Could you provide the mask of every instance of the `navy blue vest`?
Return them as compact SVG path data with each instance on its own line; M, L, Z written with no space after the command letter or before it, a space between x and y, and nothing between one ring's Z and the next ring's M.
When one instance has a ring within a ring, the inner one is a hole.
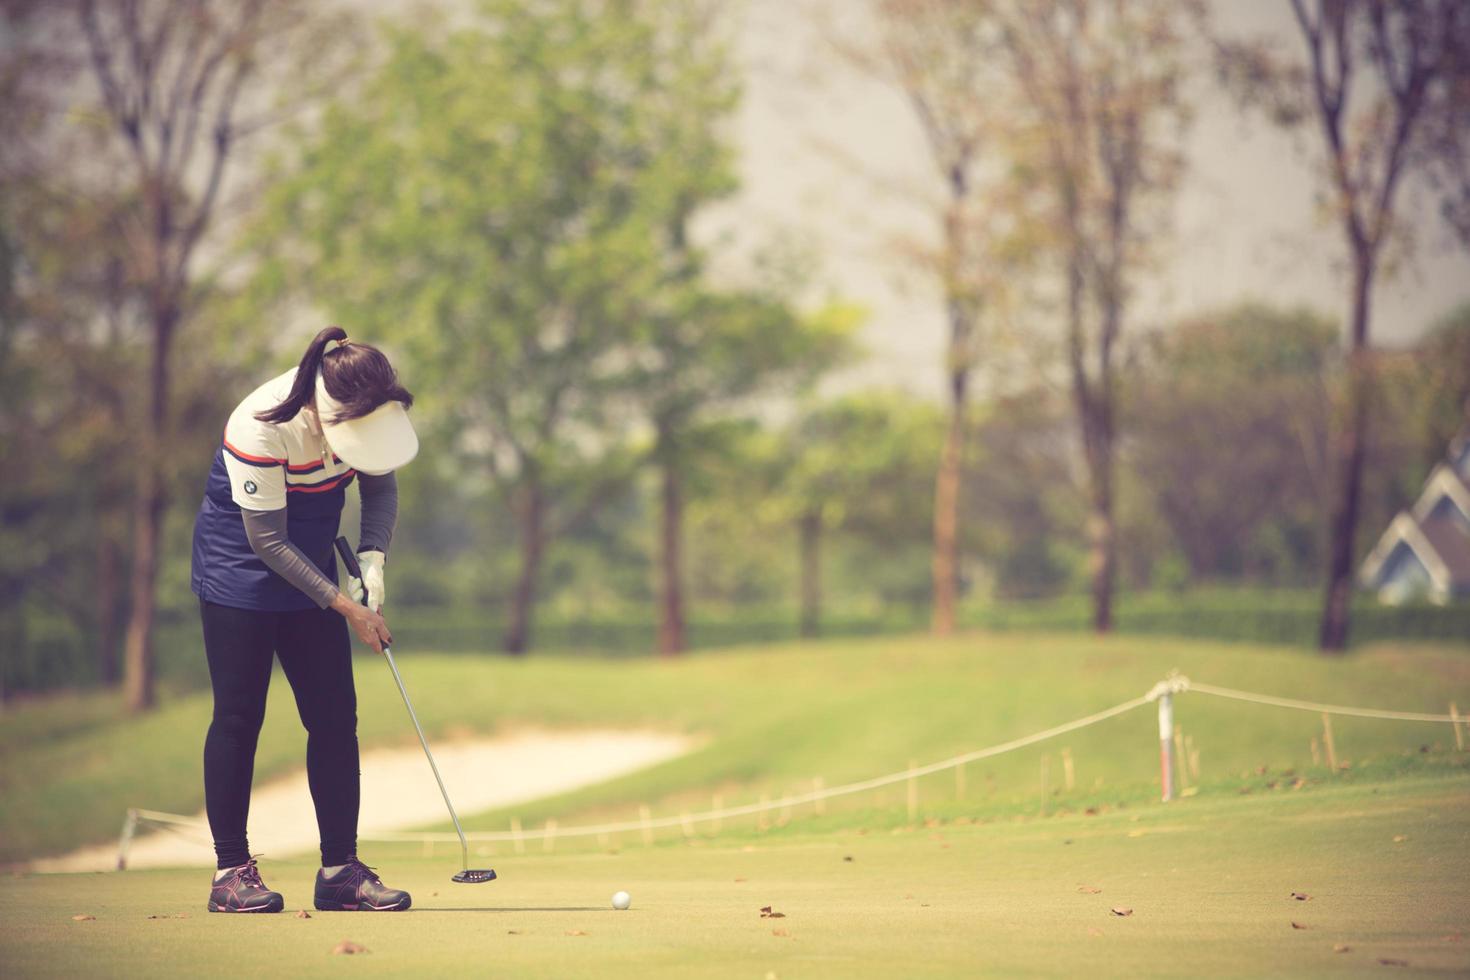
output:
M256 556L247 539L240 508L234 503L221 445L214 458L194 527L191 582L193 591L203 599L224 606L272 611L291 611L317 608L314 600L272 571ZM333 543L338 532L347 487L356 477L350 474L334 488L320 492L287 494L288 538L334 583L338 583Z

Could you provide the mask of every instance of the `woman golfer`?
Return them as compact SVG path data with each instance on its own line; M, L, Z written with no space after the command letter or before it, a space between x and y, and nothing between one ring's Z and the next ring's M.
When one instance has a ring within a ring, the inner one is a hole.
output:
M372 346L349 341L340 327L329 327L316 335L296 368L256 388L231 414L210 472L193 537L192 586L198 596L215 706L204 749L204 796L218 864L207 905L211 912L279 912L284 899L264 885L248 846L246 828L257 739L264 715L273 658L278 655L307 734L307 774L319 829L322 867L316 878L315 908L325 910L403 911L411 906L408 892L388 888L356 855L360 775L349 629L377 651L392 638L380 611L384 600L384 563L397 517L395 470L414 458L419 445L405 410L413 401L385 356ZM364 581L349 579L350 596L337 589L333 545L348 486L357 481L362 501L359 555ZM368 607L359 602L366 587Z

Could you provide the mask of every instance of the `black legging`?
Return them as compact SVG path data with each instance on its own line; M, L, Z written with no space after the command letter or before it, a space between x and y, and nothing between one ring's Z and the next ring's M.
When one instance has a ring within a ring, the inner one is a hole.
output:
M213 718L203 747L206 808L220 869L237 867L250 859L246 830L257 738L264 716L273 658L277 654L294 694L301 720L308 733L307 773L319 827L322 865L343 865L355 851L360 796L356 709L349 634L345 619L332 610L276 612L232 608L201 600L204 639L214 697Z

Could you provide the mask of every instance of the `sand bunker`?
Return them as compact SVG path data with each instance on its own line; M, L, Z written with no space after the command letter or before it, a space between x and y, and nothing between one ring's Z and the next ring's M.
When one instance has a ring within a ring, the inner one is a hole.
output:
M464 817L488 809L512 805L602 782L664 761L689 751L691 740L683 736L660 733L615 731L526 732L492 738L430 744L457 811ZM361 834L403 830L447 820L446 809L421 748L417 744L362 753ZM256 787L252 794L249 828L252 851L278 857L314 851L318 842L315 818L304 770ZM129 851L129 868L195 866L214 867L215 859L201 810L198 827L141 828ZM117 866L116 843L85 848L67 855L33 862L33 870L57 872L112 870ZM370 858L372 844L364 844L364 856Z

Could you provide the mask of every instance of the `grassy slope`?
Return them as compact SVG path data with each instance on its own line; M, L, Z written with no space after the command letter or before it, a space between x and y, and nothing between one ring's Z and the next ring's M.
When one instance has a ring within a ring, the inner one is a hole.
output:
M1100 814L930 827L895 834L862 828L760 840L738 836L624 849L619 853L537 854L499 860L503 880L487 886L452 886L449 863L386 854L385 875L415 893L417 911L395 917L316 912L312 918L211 916L202 911L204 878L198 870L0 878L0 954L7 976L203 976L224 970L241 975L455 976L701 978L1383 975L1383 960L1406 962L1391 973L1465 973L1470 967L1465 911L1470 905L1470 822L1465 775L1413 776L1377 785L1319 784L1294 793L1203 798ZM309 898L310 864L271 862L265 872L293 910ZM611 912L606 897L618 887L632 891L633 910ZM346 937L371 952L348 959L329 952ZM769 903L787 917L762 920L756 910ZM1127 919L1109 915L1112 905L1135 909Z
M675 663L534 657L520 662L413 653L411 635L400 636L402 668L421 717L438 737L524 725L618 725L669 728L707 735L706 747L678 761L518 811L528 826L554 813L566 823L604 816L632 818L640 800L663 812L703 808L717 791L731 804L807 789L818 775L830 786L1005 740L1118 703L1139 694L1173 667L1215 684L1343 703L1442 711L1451 698L1470 708L1470 652L1466 648L1375 646L1337 662L1299 651L1157 638L973 634L947 641L904 637L745 649L695 656ZM200 806L199 755L210 704L206 694L175 698L145 719L122 719L108 698L68 696L15 707L0 719L0 861L50 853L112 836L127 805L191 813ZM920 789L926 813L1027 813L1040 807L1039 758L1049 753L1053 787L1062 780L1057 751L1067 746L1076 762L1077 789L1048 799L1050 809L1140 802L1151 797L1156 776L1156 731L1151 711L1143 709L1060 741L971 767L967 800L955 801L952 775L929 776ZM1196 695L1179 699L1178 720L1200 746L1205 795L1237 793L1242 775L1261 766L1302 768L1310 762L1308 743L1321 721L1308 714L1224 702ZM1335 725L1340 756L1359 764L1372 757L1371 774L1459 764L1442 753L1405 759L1422 745L1446 745L1445 726L1342 720ZM385 668L360 658L357 669L363 745L411 743L413 737ZM260 745L258 779L300 767L305 744L286 685L278 676ZM904 789L898 787L833 807L831 827L867 818L859 808L901 806ZM505 828L509 813L470 817L474 827Z

